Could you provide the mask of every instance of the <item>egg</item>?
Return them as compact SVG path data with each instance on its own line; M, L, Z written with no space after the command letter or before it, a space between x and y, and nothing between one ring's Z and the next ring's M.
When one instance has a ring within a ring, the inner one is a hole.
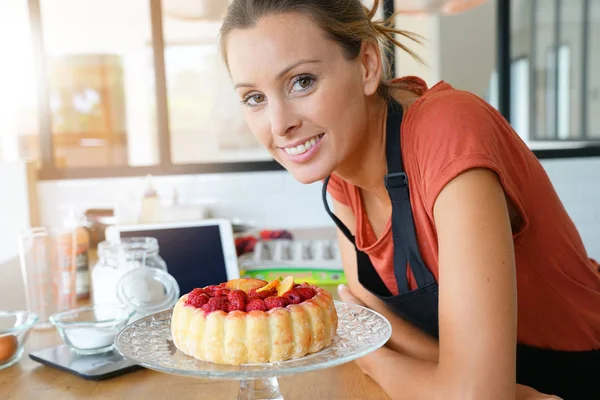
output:
M0 363L8 360L14 355L17 350L18 344L17 338L13 335L6 335L4 336L0 336Z

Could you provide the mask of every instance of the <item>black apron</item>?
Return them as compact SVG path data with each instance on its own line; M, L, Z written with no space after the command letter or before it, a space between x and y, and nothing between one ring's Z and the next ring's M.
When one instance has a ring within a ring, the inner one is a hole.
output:
M395 313L434 338L438 339L438 285L433 275L422 260L418 246L410 202L408 180L403 168L400 140L400 130L403 114L402 106L395 102L389 102L386 132L386 153L388 172L384 179L392 205L392 232L394 247L394 272L399 294L394 296L387 288L376 271L368 255L357 248L355 238L350 231L331 211L327 202L327 188L329 177L325 179L322 191L323 201L327 212L341 231L355 247L357 259L357 273L359 282ZM517 344L517 382L534 388L542 392L557 395L566 400L577 399L600 399L600 351L566 352L543 349ZM411 270L417 284L417 289L409 290L407 276L407 267Z

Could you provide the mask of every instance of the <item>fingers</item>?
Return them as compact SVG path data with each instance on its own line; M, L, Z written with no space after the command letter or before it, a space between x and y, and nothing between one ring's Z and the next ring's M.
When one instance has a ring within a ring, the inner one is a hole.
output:
M517 385L517 397L516 395L517 400L564 400L559 397L554 395L544 394L530 387L522 385Z
M338 294L341 300L344 302L362 305L362 301L361 303L351 292L348 286L344 285L345 284L342 284L338 285Z

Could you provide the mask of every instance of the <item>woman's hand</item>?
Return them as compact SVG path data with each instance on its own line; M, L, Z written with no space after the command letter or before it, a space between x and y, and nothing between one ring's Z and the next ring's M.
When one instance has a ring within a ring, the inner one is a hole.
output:
M516 400L562 400L561 398L553 395L549 395L541 393L530 387L521 385L517 385L516 390Z
M338 285L338 294L340 298L340 300L344 302L358 305L364 307L368 307L361 301L350 291L349 287L343 284L339 284L341 285Z

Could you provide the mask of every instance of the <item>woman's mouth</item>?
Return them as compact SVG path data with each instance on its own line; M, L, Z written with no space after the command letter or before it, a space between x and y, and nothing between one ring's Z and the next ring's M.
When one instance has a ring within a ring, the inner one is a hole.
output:
M287 154L292 155L299 155L304 153L314 146L320 141L324 134L320 134L311 138L307 140L302 144L298 145L294 147L284 147L283 149Z
M281 150L287 155L289 159L295 162L304 162L311 158L315 154L317 149L319 148L325 134L323 133L308 139L303 143L299 144L295 146L286 147L282 147Z

